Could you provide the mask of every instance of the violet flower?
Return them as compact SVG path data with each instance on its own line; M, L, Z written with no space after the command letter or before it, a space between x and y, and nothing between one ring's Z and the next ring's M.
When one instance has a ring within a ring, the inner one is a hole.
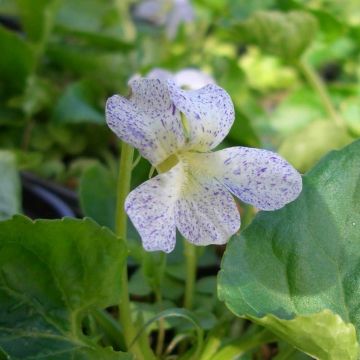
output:
M127 213L140 235L145 249L149 251L161 250L168 253L174 249L176 240L176 228L190 242L196 245L223 244L240 228L240 216L233 195L245 202L263 210L276 210L297 198L302 188L302 180L300 174L288 163L278 155L270 151L243 147L233 147L215 152L211 152L227 135L234 121L234 108L230 97L225 90L214 84L208 85L198 90L187 91L179 88L172 80L162 81L158 79L136 79L129 82L133 92L129 99L116 95L109 98L106 105L106 118L109 126L119 138L138 149L141 155L147 159L157 168L159 175L145 182L132 191L126 199L125 208Z

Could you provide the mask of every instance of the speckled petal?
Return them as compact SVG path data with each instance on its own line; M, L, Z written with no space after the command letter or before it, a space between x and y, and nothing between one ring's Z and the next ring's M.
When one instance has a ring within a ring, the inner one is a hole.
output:
M120 138L138 149L143 157L147 158L153 165L157 165L166 159L178 149L183 147L185 142L184 130L182 126L179 112L175 107L170 98L166 84L158 79L135 79L129 83L132 89L132 95L129 99L116 95L109 98L106 105L106 118L108 125L116 134Z
M176 204L175 213L175 220L179 231L188 241L197 245L222 244L226 243L232 235L238 231L240 227L240 216L235 202L229 191L215 180L202 178L198 176L192 178L191 171L182 187L182 192Z
M159 175L145 182L136 188L128 195L125 205L125 209L128 215L141 237L145 250L150 251L160 250L168 253L174 249L176 240L176 231L174 211L175 205L177 198L177 190L179 182L179 177L182 173L182 169L179 164L169 171Z
M214 176L236 196L243 201L263 210L275 210L280 208L297 198L302 189L302 179L300 174L287 162L276 153L266 150L257 149L242 147L234 147L212 153L196 155L197 159L194 166L201 167L208 171L208 176Z
M175 105L185 116L187 120L189 140L192 149L199 151L207 151L216 147L222 141L229 131L234 121L234 108L230 97L226 91L214 84L210 84L198 90L188 91L178 88L173 81L169 78L168 85L171 99Z

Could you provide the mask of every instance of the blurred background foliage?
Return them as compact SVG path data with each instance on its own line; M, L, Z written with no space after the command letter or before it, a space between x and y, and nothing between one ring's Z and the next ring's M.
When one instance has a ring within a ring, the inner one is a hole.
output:
M104 124L104 104L107 97L114 93L127 94L127 81L135 74L145 74L153 68L163 68L174 72L186 68L200 69L213 77L217 83L229 92L235 104L237 118L224 146L239 145L263 147L277 150L302 172L306 171L328 150L341 147L360 135L360 89L359 85L360 11L356 1L294 0L236 1L195 0L187 4L193 13L180 16L190 10L181 8L181 2L144 0L159 4L156 14L144 19L139 10L140 1L118 0L0 0L0 80L0 147L16 154L19 169L32 171L75 188L83 171L99 159L115 172L116 140ZM326 87L340 121L336 125L300 63L303 57ZM143 162L136 169L134 183L139 183L147 177L148 166Z

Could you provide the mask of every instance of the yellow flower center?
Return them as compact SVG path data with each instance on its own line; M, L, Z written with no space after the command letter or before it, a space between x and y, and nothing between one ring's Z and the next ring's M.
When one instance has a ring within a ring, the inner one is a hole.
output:
M161 163L156 166L157 172L160 173L164 173L168 171L172 168L179 163L179 159L177 154L173 154L171 155Z

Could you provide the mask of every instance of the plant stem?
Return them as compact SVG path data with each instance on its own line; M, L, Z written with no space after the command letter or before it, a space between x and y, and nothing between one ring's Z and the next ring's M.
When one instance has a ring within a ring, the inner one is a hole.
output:
M127 217L124 206L125 201L130 189L131 175L133 159L134 149L125 143L121 143L121 153L117 186L116 226L116 233L123 241L127 242ZM132 321L128 285L128 280L127 265L126 262L122 273L121 292L119 302L119 320L124 330L124 334L126 345L128 349L136 335L137 331ZM131 346L131 352L133 352L137 360L147 360L155 358L153 357L150 347L143 346L143 343L136 342Z
M184 307L189 310L191 310L193 305L194 290L195 286L197 266L197 262L196 247L192 244L184 239L184 251L186 266L186 277L185 284L184 303Z
M117 9L121 19L121 23L123 28L124 34L124 39L127 41L131 42L135 40L136 36L136 29L131 19L130 12L129 14L130 5L131 1L127 0L115 0L114 3Z
M155 352L158 357L160 357L163 352L164 347L165 333L165 320L162 318L160 318L158 324L159 322L157 341L156 347L156 351ZM157 302L161 307L161 311L163 310L162 307L162 297L161 290L157 289L155 293Z
M117 183L117 198L116 215L116 219L115 226L116 234L120 237L125 241L127 241L127 217L124 206L126 198L130 190L131 175L133 158L134 150L131 146L125 143L121 143L121 152L119 168L119 173Z
M344 121L338 113L335 108L332 102L326 87L324 83L320 77L308 62L302 59L297 63L299 69L303 74L308 82L318 94L321 101L325 109L329 116L337 126L343 127L345 125Z

